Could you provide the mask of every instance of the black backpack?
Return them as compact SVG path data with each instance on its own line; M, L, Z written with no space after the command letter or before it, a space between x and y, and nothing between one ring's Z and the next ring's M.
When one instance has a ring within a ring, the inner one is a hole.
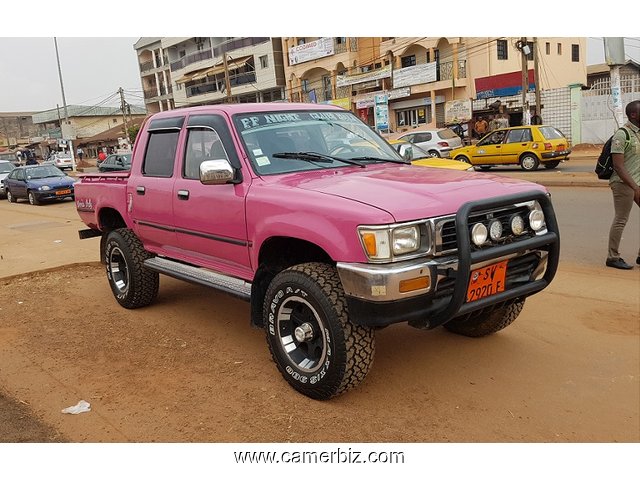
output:
M613 161L611 151L611 147L613 136L606 141L598 158L595 170L595 172L600 180L609 180L614 170L613 165ZM626 136L625 149L630 140L630 135L626 128L622 127L620 128L624 131Z

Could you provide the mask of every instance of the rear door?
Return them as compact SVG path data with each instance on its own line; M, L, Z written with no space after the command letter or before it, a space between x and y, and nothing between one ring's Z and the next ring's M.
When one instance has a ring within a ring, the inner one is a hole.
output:
M176 155L185 118L183 115L175 117L155 119L150 122L148 129L141 132L138 142L145 147L145 151L138 154L143 155L142 163L138 161L127 182L127 203L134 225L135 232L148 249L159 252L176 248L177 239L174 228L173 199L173 187L176 177Z
M507 137L502 147L502 155L500 161L501 164L518 164L520 156L523 152L532 150L532 145L533 141L531 128L526 128L517 128L509 130L508 131Z
M245 199L251 180L249 175L245 175L243 181L235 184L205 185L200 182L199 175L200 165L203 161L225 159L236 169L241 169L241 163L224 114L212 114L190 115L186 127L185 147L181 155L181 167L175 181L172 200L177 238L182 251L190 260L217 270L221 269L240 277L251 278L245 210Z

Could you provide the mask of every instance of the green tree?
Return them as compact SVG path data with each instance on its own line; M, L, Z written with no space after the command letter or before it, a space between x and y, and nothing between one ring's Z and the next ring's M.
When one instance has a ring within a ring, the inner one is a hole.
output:
M132 145L135 144L136 139L140 129L140 125L134 125L128 128L128 135L132 143Z

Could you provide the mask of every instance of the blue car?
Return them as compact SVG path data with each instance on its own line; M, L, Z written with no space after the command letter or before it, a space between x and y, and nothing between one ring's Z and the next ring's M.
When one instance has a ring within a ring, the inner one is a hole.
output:
M31 165L14 168L4 181L6 194L8 201L12 203L16 202L20 198L26 198L33 205L37 205L44 201L53 200L59 200L67 198L74 198L74 186L75 180L64 173L56 167L52 165Z

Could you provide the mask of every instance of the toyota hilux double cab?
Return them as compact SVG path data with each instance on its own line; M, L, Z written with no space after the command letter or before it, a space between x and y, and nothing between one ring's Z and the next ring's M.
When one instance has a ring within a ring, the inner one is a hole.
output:
M135 142L130 172L84 174L74 188L77 211L88 228L79 232L81 238L101 236L100 253L115 300L125 309L148 307L159 294L159 273L212 287L251 302L250 324L263 329L276 367L293 388L314 399L329 399L362 383L373 364L376 330L401 321L420 329L444 328L462 335L477 337L495 333L512 323L522 310L526 298L544 289L555 276L559 253L559 233L550 197L544 188L536 184L474 172L412 166L355 115L336 106L287 103L199 106L158 113L146 119Z

